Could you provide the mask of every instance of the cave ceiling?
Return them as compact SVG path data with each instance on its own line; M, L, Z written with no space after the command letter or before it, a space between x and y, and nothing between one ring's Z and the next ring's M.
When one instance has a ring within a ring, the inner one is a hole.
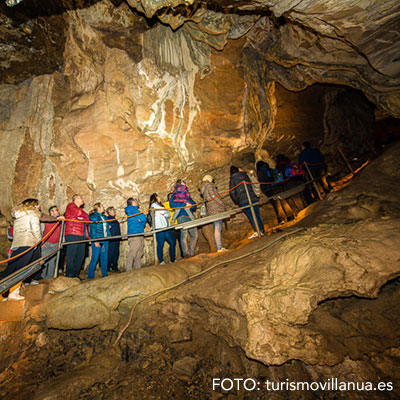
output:
M256 66L265 81L274 80L290 90L301 90L316 82L346 85L360 90L382 110L396 117L400 117L400 2L396 0L301 0L223 1L201 2L193 0L114 0L108 3L114 8L128 7L132 15L132 29L126 21L120 26L101 27L101 29L115 32L112 36L106 35L110 45L117 47L122 41L129 42L128 35L135 35L140 24L142 30L149 29L158 21L170 26L174 31L182 30L193 39L216 50L222 50L230 39L246 38L243 54L245 60ZM0 25L0 83L14 84L28 78L61 69L63 65L63 53L67 20L66 11L92 7L98 0L84 1L66 0L59 2L29 0L1 0ZM137 53L138 49L132 48L132 52Z

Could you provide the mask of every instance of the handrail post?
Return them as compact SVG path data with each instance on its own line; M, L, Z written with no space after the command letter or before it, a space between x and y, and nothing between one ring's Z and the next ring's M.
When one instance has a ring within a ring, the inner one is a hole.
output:
M258 235L259 239L261 236L260 229L258 223L253 206L251 205L253 204L250 197L246 182L243 181L244 186L249 204L251 207L250 206L251 211Z
M157 253L157 242L155 228L155 211L151 210L150 212L152 217L152 221L153 239L153 243L154 261L154 265L156 265L158 264Z
M305 162L304 165L305 165L308 172L310 179L311 177L311 182L312 182L315 189L320 200L322 200L322 197L320 191L316 182L315 181L307 162Z
M63 220L61 220L60 237L59 235L58 249L57 253L55 266L53 278L57 278L58 274L59 264L62 247L64 240L64 233L65 221Z
M350 173L354 173L354 171L352 167L340 146L339 145L337 149L339 153L345 162L350 171Z

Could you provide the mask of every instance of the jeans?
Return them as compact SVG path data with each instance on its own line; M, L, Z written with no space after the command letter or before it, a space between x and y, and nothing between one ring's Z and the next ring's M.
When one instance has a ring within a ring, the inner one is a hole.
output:
M135 269L140 269L142 265L141 260L144 253L144 236L138 236L134 237L130 237L128 240L129 247L130 249L127 256L126 265L126 271L132 271L132 264Z
M258 204L257 206L253 206L254 211L257 221L260 232L264 234L265 232L264 225L260 215L259 208ZM244 210L244 211L247 216L248 217L255 232L257 231L255 223L253 217L252 212L250 207L245 209ZM241 207L249 205L249 203L244 203L246 204L241 204L240 207Z
M41 277L42 279L49 278L53 278L56 265L57 253L56 253L45 263L41 273ZM53 243L45 242L44 247L41 248L42 256L45 256L49 254L58 248L58 243Z
M175 234L173 230L166 230L168 231L157 232L156 234L157 248L157 253L158 259L160 263L163 262L163 250L165 242L166 240L169 245L169 252L170 260L171 262L175 262L176 256L176 238Z
M182 230L180 240L183 257L190 256L194 256L197 242L198 236L197 228L193 228L186 230ZM187 216L183 216L177 218L178 224L179 224L190 221L192 220ZM189 249L187 249L186 241L188 232L190 236L190 238Z
M222 226L223 222L224 221L220 220L213 223L214 229L215 242L216 244L217 250L220 250L222 247Z
M77 244L69 245L68 244L66 254L66 277L79 277L80 271L85 258L86 243L81 243ZM65 235L65 241L69 242L87 239L85 236L70 235Z
M0 280L15 272L27 265L40 258L41 256L41 251L40 247L36 247L23 255L13 260L9 261L7 266L5 270L0 273ZM11 257L13 257L24 252L25 250L29 249L29 246L21 246L13 249ZM34 274L34 275L36 279L36 274Z
M100 257L100 262L102 277L108 277L107 271L108 257L108 248L109 244L107 240L103 242L95 242L91 243L92 251L92 255L88 269L88 279L94 279L95 269ZM96 247L94 243L100 243L101 247Z
M118 240L111 240L110 242L109 240L108 257L108 270L113 271L118 271L118 262L120 251L120 241Z

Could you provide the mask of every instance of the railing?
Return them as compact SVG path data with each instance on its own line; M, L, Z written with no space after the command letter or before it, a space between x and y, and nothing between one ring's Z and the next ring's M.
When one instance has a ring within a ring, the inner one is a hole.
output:
M141 236L148 237L152 236L154 243L154 258L156 264L156 233L172 229L188 229L209 224L216 221L229 218L233 215L239 213L250 207L251 211L258 235L260 238L260 228L255 214L254 207L268 203L271 200L285 199L303 191L307 185L314 185L320 199L322 199L319 189L316 182L320 179L314 179L312 174L306 163L305 165L309 175L308 181L295 187L264 199L264 200L252 203L247 184L258 184L262 185L269 184L281 184L290 179L279 182L247 182L243 181L234 187L207 201L208 202L212 201L216 198L226 194L243 184L245 189L248 201L248 205L242 207L238 207L228 211L210 216L179 224L172 225L168 227L135 234L127 234L115 236L110 236L102 238L90 238L82 240L68 242L64 241L64 234L65 222L71 221L85 223L102 223L111 221L113 220L107 220L103 222L83 221L78 221L62 219L57 224L61 223L60 236L57 249L22 268L6 277L0 281L0 294L8 290L18 283L28 278L43 267L46 262L56 254L56 265L53 278L57 277L59 261L62 248L69 245L119 239L124 240L133 237ZM50 235L56 227L56 225L40 242L28 249L25 253L36 247ZM189 208L205 203L196 203L189 206L172 208L174 210ZM149 209L126 218L127 219L139 215L148 211L156 211L161 209ZM8 262L10 260L3 260L0 263ZM122 218L114 218L117 220Z

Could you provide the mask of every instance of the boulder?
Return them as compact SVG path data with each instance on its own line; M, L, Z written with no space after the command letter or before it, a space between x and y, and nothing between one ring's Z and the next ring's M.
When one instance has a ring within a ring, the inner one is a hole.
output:
M188 357L188 356L176 361L173 365L173 372L179 379L186 380L191 380L193 376L197 371L199 366L199 361L192 357Z

